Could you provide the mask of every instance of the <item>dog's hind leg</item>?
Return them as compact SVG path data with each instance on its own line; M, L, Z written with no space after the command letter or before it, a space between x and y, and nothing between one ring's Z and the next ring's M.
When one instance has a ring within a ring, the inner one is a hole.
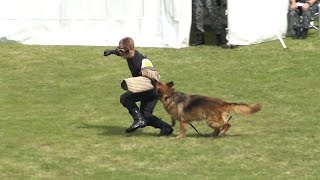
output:
M183 138L184 137L187 130L188 123L183 121L180 121L180 130L178 136L175 137L178 138Z
M221 131L220 128L214 128L214 130L211 134L211 136L215 137L219 135Z
M231 125L228 121L227 117L229 116L227 112L223 112L222 114L221 112L221 117L219 118L222 118L224 123L221 129L221 131L219 135L219 136L223 136L229 129L231 126Z
M212 136L217 136L219 135L224 124L224 122L221 118L217 117L209 117L208 116L207 121L208 126L214 129L214 133L213 131Z

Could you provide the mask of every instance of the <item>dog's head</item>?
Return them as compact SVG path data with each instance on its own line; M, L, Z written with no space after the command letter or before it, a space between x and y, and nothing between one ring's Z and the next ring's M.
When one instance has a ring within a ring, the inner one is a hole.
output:
M159 98L162 102L169 98L169 97L173 95L174 91L174 87L173 89L174 84L173 81L167 83L163 83L154 79L152 80L151 81L152 85L155 87L157 94Z

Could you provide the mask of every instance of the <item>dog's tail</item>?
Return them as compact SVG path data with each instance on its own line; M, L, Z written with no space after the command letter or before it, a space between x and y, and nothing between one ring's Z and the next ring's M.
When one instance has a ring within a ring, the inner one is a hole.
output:
M233 112L237 114L246 115L253 114L261 110L262 107L261 104L253 104L237 103L229 103L228 106L229 111L232 112Z

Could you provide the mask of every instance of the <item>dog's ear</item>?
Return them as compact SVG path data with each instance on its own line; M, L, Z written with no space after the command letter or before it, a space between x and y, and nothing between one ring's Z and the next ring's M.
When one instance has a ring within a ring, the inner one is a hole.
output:
M172 87L174 86L174 82L173 81L169 81L171 82L166 83L167 86Z

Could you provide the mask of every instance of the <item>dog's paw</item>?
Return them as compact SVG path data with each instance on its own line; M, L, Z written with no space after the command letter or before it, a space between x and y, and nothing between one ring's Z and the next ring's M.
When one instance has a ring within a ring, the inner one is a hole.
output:
M215 131L209 134L213 137L217 137L220 133L220 131Z
M184 138L184 135L180 134L179 135L175 137L178 139L180 139Z
M176 123L176 119L175 121L172 117L171 119L171 126L173 126L174 127Z

